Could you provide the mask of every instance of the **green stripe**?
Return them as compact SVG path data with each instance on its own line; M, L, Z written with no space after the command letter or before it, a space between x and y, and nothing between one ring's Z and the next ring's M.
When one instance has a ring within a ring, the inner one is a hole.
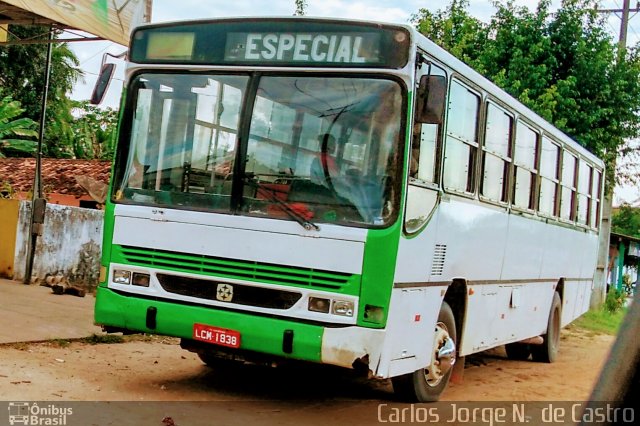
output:
M321 290L357 296L360 290L360 276L356 275L294 267L281 266L257 262L218 258L208 256L120 246L114 245L111 252L113 262L185 273L190 273L213 277L237 279L247 281Z

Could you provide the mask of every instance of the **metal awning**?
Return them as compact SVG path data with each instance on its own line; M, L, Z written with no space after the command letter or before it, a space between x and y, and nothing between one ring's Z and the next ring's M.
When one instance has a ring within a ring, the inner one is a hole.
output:
M77 34L77 38L63 40L72 41L104 39L128 46L130 29L140 23L150 21L151 16L152 0L4 0L0 0L0 45L15 44L41 43L43 40L14 40L7 42L7 35L10 30L9 25L41 25L65 31L80 31L88 33L93 36Z

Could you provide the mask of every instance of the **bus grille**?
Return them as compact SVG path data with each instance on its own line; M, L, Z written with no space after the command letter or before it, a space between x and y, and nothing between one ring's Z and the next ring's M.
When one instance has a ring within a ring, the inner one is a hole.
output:
M289 309L302 297L301 293L271 289L269 288L248 286L248 285L227 284L226 287L232 290L229 297L229 302L237 304L275 309ZM219 286L225 284L209 280L192 278L158 273L157 278L164 290L172 293L209 300L221 300L219 297Z
M127 263L138 266L168 269L190 273L197 273L241 280L255 281L265 283L310 287L329 290L340 290L349 283L353 276L351 274L296 267L202 255L196 255L170 251L123 246L113 246L114 251L120 251L121 256Z

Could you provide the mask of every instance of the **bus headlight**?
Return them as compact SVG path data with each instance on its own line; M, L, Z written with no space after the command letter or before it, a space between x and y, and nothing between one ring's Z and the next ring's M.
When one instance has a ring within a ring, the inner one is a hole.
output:
M325 313L329 313L330 307L330 300L325 298L313 297L309 297L308 306L309 311Z
M353 316L354 307L354 303L352 301L348 301L334 300L332 304L332 314L351 317Z
M133 276L132 280L132 284L136 286L147 287L149 287L150 283L150 275L148 274L138 273L134 273Z
M118 284L124 284L128 285L131 284L131 272L126 270L122 270L116 269L113 272L112 282Z

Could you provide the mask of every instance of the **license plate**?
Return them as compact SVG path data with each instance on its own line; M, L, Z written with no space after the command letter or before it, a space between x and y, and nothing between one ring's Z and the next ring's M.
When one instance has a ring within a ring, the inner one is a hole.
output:
M203 324L195 323L193 331L193 338L196 340L234 348L240 348L240 333L237 331L215 327Z

